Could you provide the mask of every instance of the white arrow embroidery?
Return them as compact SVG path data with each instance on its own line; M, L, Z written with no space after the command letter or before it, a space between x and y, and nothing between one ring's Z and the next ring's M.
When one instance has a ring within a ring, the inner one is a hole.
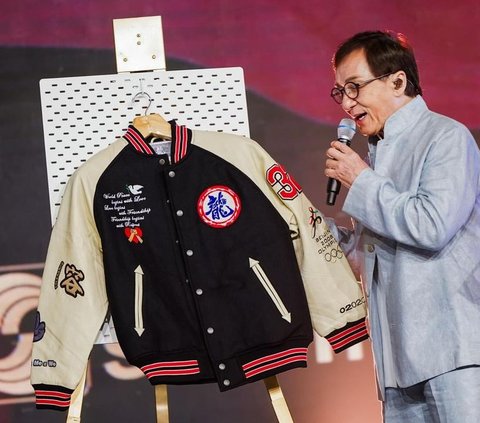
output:
M143 276L144 274L140 264L135 270L135 329L140 337L144 332L143 321L142 306L143 300Z
M249 258L249 263L250 267L258 278L276 306L280 313L282 318L291 323L291 313L289 313L275 289L271 283L257 260Z

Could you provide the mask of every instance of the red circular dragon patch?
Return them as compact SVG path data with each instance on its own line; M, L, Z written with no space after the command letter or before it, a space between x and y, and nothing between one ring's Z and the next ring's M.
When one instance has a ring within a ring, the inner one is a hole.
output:
M203 222L212 227L217 228L224 228L233 224L237 219L241 210L241 204L239 196L229 187L222 185L216 185L210 187L203 191L198 200L197 205L198 212Z

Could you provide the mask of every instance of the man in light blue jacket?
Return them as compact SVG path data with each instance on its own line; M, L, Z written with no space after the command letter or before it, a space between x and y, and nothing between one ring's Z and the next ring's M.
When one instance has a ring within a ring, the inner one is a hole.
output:
M347 145L335 140L327 151L325 176L339 180L349 190L342 210L353 218L356 228L352 231L337 228L339 240L351 259L362 261L362 279L368 300L370 327L379 388L383 403L384 421L390 423L407 422L480 423L480 154L476 143L468 129L458 122L429 110L423 99L414 54L403 35L380 31L359 33L343 43L334 54L335 86L330 95L355 122L360 133L368 138L368 164Z

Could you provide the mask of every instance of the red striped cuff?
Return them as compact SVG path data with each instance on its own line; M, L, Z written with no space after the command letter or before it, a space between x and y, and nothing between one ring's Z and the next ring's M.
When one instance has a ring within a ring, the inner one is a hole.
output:
M35 391L36 401L36 409L50 409L60 411L65 411L69 408L71 399L71 395L73 390L59 386L47 385L33 385Z
M365 319L361 319L357 321L349 323L346 326L331 333L325 337L330 344L336 354L358 343L368 339L368 334Z

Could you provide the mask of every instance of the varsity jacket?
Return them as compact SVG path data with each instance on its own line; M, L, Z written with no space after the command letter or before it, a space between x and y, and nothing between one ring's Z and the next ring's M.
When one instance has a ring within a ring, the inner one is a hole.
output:
M296 367L306 367L308 346L312 340L312 326L338 352L366 338L364 296L342 252L325 223L322 215L308 200L295 180L254 141L237 135L206 131L192 131L172 121L172 140L160 142L145 139L133 126L120 138L88 160L69 179L52 233L45 266L34 334L31 381L35 390L37 407L65 410L86 366L90 351L107 312L111 313L119 343L129 363L140 368L152 384L186 384L216 382L222 392Z

